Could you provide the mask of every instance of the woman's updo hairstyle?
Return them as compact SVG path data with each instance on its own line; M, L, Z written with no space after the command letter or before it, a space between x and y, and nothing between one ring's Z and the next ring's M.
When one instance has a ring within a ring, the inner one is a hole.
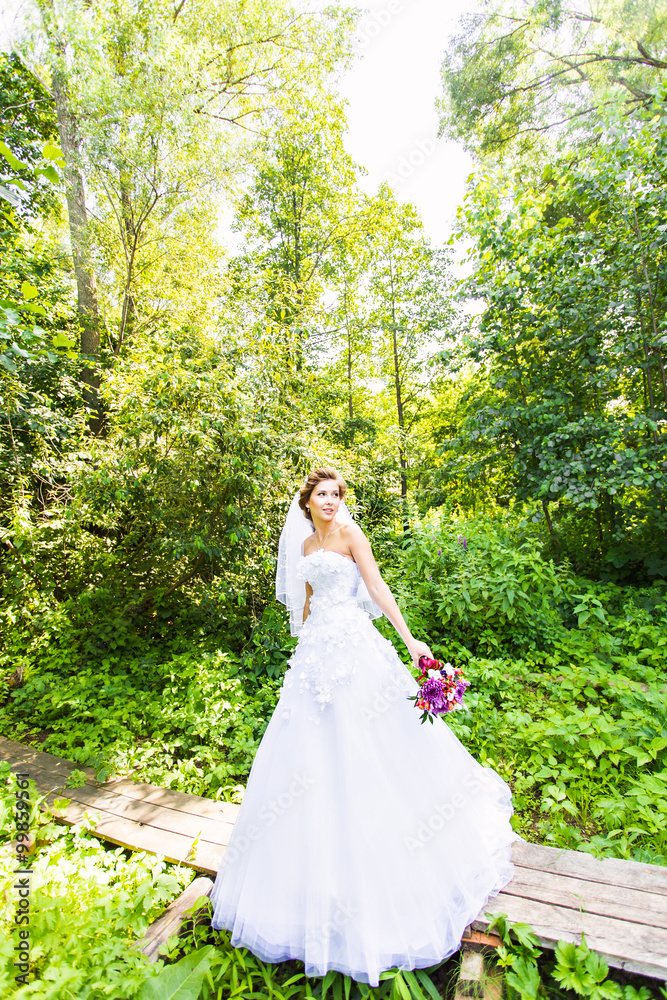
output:
M312 517L309 510L306 509L306 505L310 499L312 493L320 482L332 480L338 484L340 500L342 501L345 495L346 489L346 482L336 470L329 467L322 467L314 470L309 474L300 490L299 501L299 505L308 519L312 521Z

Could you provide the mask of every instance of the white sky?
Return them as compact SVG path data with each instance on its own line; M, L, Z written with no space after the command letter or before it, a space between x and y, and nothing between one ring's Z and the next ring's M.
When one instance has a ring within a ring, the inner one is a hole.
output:
M438 120L434 102L441 92L440 68L447 40L456 30L460 14L476 9L475 0L366 0L358 34L358 62L341 80L341 92L348 101L349 133L347 147L354 159L370 172L362 184L371 193L383 179L390 182L400 200L413 202L421 213L428 234L434 242L441 243L449 236L456 208L463 198L466 179L472 168L471 159L459 145L436 139Z
M440 93L440 66L448 37L456 30L459 14L476 8L474 0L361 0L362 9L357 40L359 56L354 67L341 79L341 92L348 102L349 129L347 147L353 158L369 172L361 184L371 194L384 179L390 182L400 201L412 201L421 213L428 235L437 244L448 238L457 206L462 199L471 165L470 157L456 144L438 140L435 100ZM10 32L20 18L21 0L2 0L0 11L0 48L6 48Z

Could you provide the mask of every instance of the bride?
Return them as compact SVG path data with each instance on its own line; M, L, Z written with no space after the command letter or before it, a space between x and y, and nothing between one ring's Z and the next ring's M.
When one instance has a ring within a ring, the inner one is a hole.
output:
M301 959L308 975L324 976L331 968L376 987L384 970L421 968L440 963L459 948L462 934L490 898L512 879L511 844L517 837L510 825L511 790L495 772L478 764L443 721L423 725L412 700L419 686L394 649L370 621L384 613L404 641L414 664L431 649L412 635L375 562L368 540L352 519L343 500L347 485L334 469L322 468L312 471L293 500L280 540L275 595L289 608L292 632L299 637L277 704L255 758L239 814L212 891L214 929L230 929L232 945L246 947L265 962Z

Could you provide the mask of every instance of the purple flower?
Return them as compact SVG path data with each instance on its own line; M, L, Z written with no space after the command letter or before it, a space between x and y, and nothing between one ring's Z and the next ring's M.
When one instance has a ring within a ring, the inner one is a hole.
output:
M461 544L462 540L462 536L459 534L457 539L459 544Z
M467 546L467 539L464 535L463 540L462 544L465 549Z
M420 693L420 697L426 700L430 703L431 709L436 714L446 710L447 706L447 701L440 681L436 678L432 679L428 678L421 687Z
M438 556L440 556L442 551L441 549L438 549Z
M430 573L428 578L431 582L432 579L432 576Z

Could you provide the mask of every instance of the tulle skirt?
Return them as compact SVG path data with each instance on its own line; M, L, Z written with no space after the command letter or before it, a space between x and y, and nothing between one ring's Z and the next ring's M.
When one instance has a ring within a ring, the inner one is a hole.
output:
M230 929L232 945L245 947L266 962L301 959L308 975L322 976L332 968L375 987L383 970L424 968L442 961L459 948L462 934L490 898L512 879L511 844L517 837L511 827L511 789L493 770L480 766L441 719L421 725L415 704L407 699L418 686L392 646L355 605L338 610L327 632L325 617L308 622L284 680L281 696L256 755L239 815L212 892L214 929Z

